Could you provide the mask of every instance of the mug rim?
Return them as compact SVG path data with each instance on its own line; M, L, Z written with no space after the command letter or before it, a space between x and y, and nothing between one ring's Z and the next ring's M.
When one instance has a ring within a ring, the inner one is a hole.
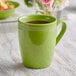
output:
M52 24L56 21L58 20L55 18L56 17L46 15L38 14L39 15L35 14L30 14L32 15L24 15L18 18L18 22L20 22L24 24L31 25L43 25ZM30 17L31 16L44 16L49 17L54 19L54 21L44 24L36 24L30 23L26 23L22 21L20 21L24 18Z

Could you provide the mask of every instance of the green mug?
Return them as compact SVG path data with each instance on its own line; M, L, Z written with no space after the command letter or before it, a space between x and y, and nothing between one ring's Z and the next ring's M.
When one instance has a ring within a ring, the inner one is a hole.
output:
M51 63L54 55L54 51L55 47L58 43L64 34L66 30L66 24L65 22L61 20L57 20L55 17L44 15L27 15L29 16L24 16L20 18L19 17L18 23L19 41L20 47L23 63L26 67L27 67L35 69L45 68L49 66ZM43 21L47 21L50 23L42 24L38 24L26 23L29 21L36 21L38 20ZM59 24L62 23L62 28L60 33L57 37L57 25Z

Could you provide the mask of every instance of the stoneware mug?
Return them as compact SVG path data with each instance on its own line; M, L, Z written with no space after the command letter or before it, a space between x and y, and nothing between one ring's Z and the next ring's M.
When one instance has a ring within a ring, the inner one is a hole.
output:
M54 55L54 51L55 47L58 43L64 34L66 30L66 24L65 22L61 20L57 20L55 17L44 15L26 15L28 16L24 16L20 18L19 17L18 24L19 40L20 47L22 59L23 60L23 64L27 67L35 69L38 69L48 67L51 63ZM47 21L50 23L42 24L38 24L26 23L29 21L39 21L37 20L43 21ZM57 37L57 28L58 24L59 24L62 23L62 28L59 35Z

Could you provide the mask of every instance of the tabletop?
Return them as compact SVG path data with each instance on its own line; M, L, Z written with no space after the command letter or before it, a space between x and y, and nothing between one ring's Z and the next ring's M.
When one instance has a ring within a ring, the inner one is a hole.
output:
M35 13L33 9L32 8L28 8L25 6L23 1L21 0L12 0L14 1L18 1L21 5L20 7L13 16L5 20L0 20L0 76L76 76L76 14L71 12L67 13L66 14L65 18L63 14L63 16L65 21L66 21L67 25L67 31L66 33L60 42L56 47L54 56L52 64L51 63L50 67L43 69L31 69L24 67L24 65L22 63L20 52L18 40L18 25L17 21L18 17L23 15Z

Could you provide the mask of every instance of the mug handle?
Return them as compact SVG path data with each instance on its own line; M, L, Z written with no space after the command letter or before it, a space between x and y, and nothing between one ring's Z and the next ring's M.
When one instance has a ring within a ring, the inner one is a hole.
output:
M62 20L58 20L58 24L57 24L58 26L61 22L62 24L62 28L59 34L56 39L56 45L57 45L63 36L66 31L66 23Z

